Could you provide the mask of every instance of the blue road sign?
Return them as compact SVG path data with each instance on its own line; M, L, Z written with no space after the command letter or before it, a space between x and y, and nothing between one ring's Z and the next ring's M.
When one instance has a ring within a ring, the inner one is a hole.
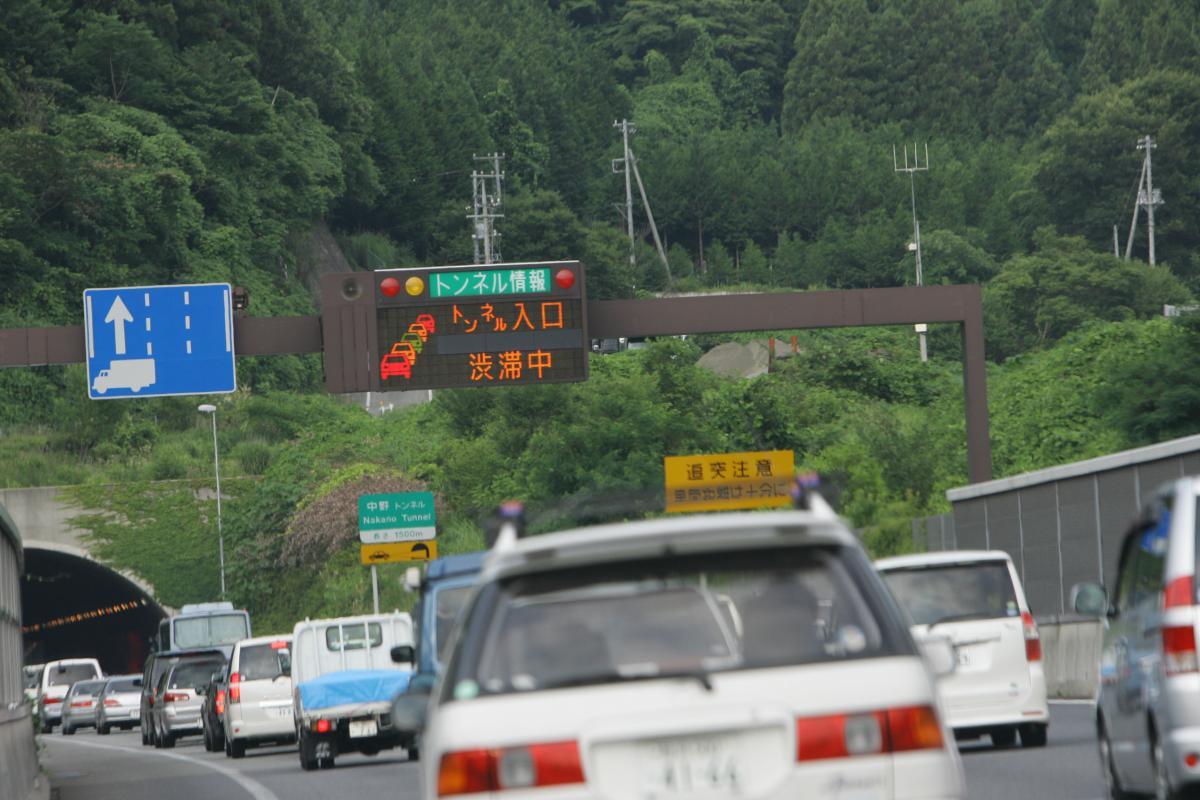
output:
M89 398L96 399L225 393L236 390L231 292L230 284L197 284L189 285L89 289L84 291L85 330Z

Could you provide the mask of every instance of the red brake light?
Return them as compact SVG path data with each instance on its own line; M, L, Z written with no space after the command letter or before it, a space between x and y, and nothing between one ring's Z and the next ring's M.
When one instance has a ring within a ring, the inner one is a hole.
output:
M522 788L578 784L585 782L578 745L574 740L490 750L483 749L446 753L439 764L438 793L442 796Z
M225 699L226 693L224 689L219 689L215 699L215 703L216 713L219 715L223 715L225 711Z
M329 733L332 727L330 721L327 719L318 719L314 725L314 728L317 733Z
M43 700L44 705L58 704L63 702L63 698L48 697L44 697Z
M1192 606L1194 603L1193 576L1189 575L1176 578L1167 583L1164 593L1164 608Z
M89 698L84 700L80 700L74 701L70 703L70 707L75 708L88 708L92 706L92 702Z
M1197 672L1200 665L1197 658L1195 632L1194 627L1189 624L1182 626L1166 626L1162 628L1162 640L1165 672L1169 675Z
M944 745L940 723L934 710L926 705L878 711L803 718L797 719L797 761L808 761L924 749L941 749Z
M104 707L116 707L120 705L120 701L110 697L104 700Z
M270 643L270 648L274 650L280 650L288 648L288 642L281 640Z
M163 701L165 703L180 702L187 701L191 696L186 692L177 692L169 691L164 694Z
M1028 662L1039 662L1042 658L1042 652L1039 631L1030 611L1022 612L1022 618L1026 650L1026 657Z
M229 679L228 704L240 703L240 683L242 679L239 673L232 673Z

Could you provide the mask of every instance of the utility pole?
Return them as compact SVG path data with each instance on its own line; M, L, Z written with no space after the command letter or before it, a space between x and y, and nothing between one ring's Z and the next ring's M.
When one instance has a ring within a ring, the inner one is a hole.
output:
M637 131L635 126L626 120L614 122L614 126L623 132L623 158L612 160L613 173L624 174L626 195L625 215L630 246L630 268L636 267L635 236L633 214L631 176L636 180L640 197L646 212L658 255L666 273L668 286L673 282L668 260L658 232L640 173L637 168L636 158L629 144L629 136Z
M1126 244L1125 260L1131 259L1133 242L1139 211L1145 208L1147 217L1148 239L1148 262L1152 267L1156 262L1154 209L1163 203L1161 191L1153 189L1152 172L1152 152L1157 146L1148 134L1137 141L1137 149L1145 151L1141 172L1138 183L1137 196L1132 218L1129 237Z
M919 159L919 152L914 142L913 162L910 167L908 155L907 145L904 145L904 155L903 168L899 164L894 146L893 151L894 172L906 172L910 178L910 190L913 224L913 241L908 248L915 253L915 278L916 286L923 286L923 269L919 222L917 216L915 200L915 172L929 170L928 144L925 145L925 161L923 167ZM926 363L928 359L926 332L927 325L922 323L915 326L919 336L921 361Z
M504 175L499 166L504 154L494 153L484 156L473 156L474 160L488 162L491 172L475 170L471 172L473 188L473 201L468 218L472 220L472 235L474 246L474 263L492 264L500 260L498 240L501 234L495 230L495 220L504 217L498 211L502 202L502 182ZM489 188L489 180L493 182Z
M625 214L629 244L629 257L631 269L636 266L635 242L631 180L629 134L636 132L636 128L624 118L619 123L614 121L613 125L622 131L623 141L623 157L619 160L614 160L613 166L614 172L618 171L617 163L620 162L620 172L624 174L625 192L626 197Z

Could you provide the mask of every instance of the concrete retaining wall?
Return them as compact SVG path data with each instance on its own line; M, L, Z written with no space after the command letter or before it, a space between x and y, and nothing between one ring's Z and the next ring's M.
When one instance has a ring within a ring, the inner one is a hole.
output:
M1052 621L1038 621L1041 639L1048 694L1051 699L1094 699L1099 685L1099 663L1103 633L1103 624L1096 620L1056 620Z

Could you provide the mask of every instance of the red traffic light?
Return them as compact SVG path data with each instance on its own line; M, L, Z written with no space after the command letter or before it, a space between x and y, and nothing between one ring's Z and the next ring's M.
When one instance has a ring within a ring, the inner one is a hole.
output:
M555 274L555 281L557 285L563 289L569 289L574 285L576 278L574 272L564 267Z
M379 288L382 293L388 297L394 297L400 292L401 288L400 281L394 277L387 277L381 281Z

